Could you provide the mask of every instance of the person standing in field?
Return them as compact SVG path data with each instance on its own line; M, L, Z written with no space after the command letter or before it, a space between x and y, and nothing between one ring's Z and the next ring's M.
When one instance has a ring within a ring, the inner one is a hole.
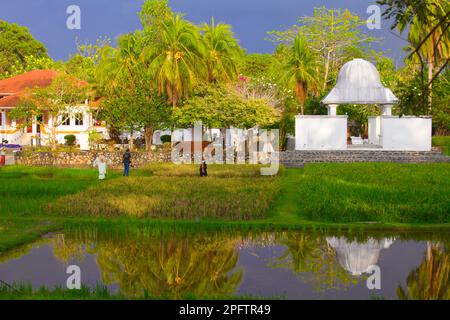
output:
M205 176L206 178L207 174L207 165L205 160L202 160L200 167L200 175L201 177Z
M99 180L103 180L106 178L107 168L107 161L105 157L106 156L100 155L101 156L97 157L93 163L94 168L95 167L98 167L99 176L98 178Z
M129 149L128 147L125 153L124 152L123 159L124 171L123 176L129 176L129 171L131 164L131 154Z

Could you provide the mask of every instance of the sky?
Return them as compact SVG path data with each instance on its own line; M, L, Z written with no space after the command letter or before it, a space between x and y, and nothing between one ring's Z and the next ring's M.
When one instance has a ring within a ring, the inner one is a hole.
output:
M0 19L20 24L29 28L34 37L45 44L51 57L56 60L67 60L71 54L76 53L76 41L83 43L93 42L100 37L115 39L120 35L140 28L138 13L144 0L1 0ZM368 6L376 4L376 0L170 0L170 5L174 11L184 13L186 18L194 23L209 22L213 15L216 22L225 22L231 24L235 33L241 44L249 53L271 53L274 49L274 45L265 39L269 30L284 29L296 23L297 16L311 16L315 7L325 6L329 8L347 8L353 13L365 18L369 17L367 10ZM392 33L389 21L382 21L380 30L370 30L364 27L364 32L370 35L383 38L382 43L374 48L383 51L395 60L397 65L401 65L404 57L403 48L407 43ZM81 10L81 30L69 30L65 24L69 16L66 12L68 5L78 5Z

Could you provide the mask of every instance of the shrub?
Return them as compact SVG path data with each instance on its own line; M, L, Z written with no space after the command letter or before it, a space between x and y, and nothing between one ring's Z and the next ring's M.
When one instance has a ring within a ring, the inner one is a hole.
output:
M76 140L76 136L71 134L70 135L66 135L64 138L65 140L65 144L69 146L73 146L74 145Z
M161 141L164 143L170 143L171 141L171 135L164 135L160 137Z

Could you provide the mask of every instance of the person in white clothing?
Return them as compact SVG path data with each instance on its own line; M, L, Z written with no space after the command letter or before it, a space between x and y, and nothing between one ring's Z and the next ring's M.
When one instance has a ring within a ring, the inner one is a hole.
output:
M95 167L98 167L99 177L98 179L100 180L104 180L106 178L107 168L107 159L102 155L98 156L93 163L94 168Z

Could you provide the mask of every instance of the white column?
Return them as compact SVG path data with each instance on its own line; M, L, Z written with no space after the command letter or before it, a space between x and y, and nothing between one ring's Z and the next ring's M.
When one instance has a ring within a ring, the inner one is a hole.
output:
M327 105L328 111L328 115L331 116L336 116L337 114L337 106L339 105L335 104L329 104L331 105Z
M382 116L392 116L392 109L393 105L383 105L382 104L381 109Z

